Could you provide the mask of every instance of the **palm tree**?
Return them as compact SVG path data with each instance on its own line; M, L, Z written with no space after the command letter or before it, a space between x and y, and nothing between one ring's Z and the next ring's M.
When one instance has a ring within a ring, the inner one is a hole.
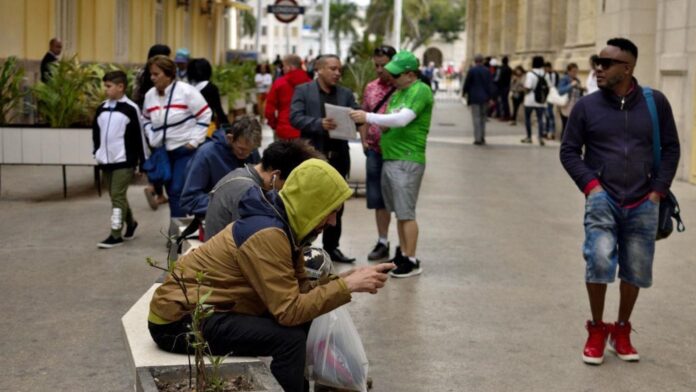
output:
M430 0L403 0L402 9L402 32L404 47L409 43L418 39L421 35L420 31L419 20L429 17L430 11ZM386 36L392 33L394 17L394 0L380 0L378 1L372 1L368 7L366 17L367 27L365 33L380 36Z
M337 51L336 55L341 57L340 38L343 36L350 35L354 40L359 38L354 26L354 22L362 23L362 19L358 15L358 9L356 3L345 3L341 0L331 2L330 7L329 27L333 35ZM318 20L313 27L316 28L321 28L321 20Z

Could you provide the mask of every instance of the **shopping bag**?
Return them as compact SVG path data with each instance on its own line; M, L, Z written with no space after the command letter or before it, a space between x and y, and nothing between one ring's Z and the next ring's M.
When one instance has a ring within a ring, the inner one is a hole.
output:
M562 107L567 105L569 98L569 94L560 95L556 87L551 86L547 99L547 103L550 103L556 106Z
M327 386L355 391L367 392L368 361L360 338L346 307L342 306L313 320L308 336L307 345L307 377Z

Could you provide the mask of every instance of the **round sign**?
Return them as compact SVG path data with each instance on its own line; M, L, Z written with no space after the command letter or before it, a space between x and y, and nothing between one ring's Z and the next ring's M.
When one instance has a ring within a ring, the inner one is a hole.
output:
M295 0L276 0L274 5L268 7L275 16L277 20L283 23L290 23L294 21L303 11L302 7L299 7Z

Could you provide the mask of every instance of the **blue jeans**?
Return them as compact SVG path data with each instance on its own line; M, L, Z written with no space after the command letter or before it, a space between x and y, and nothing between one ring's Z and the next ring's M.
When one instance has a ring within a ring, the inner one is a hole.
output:
M367 209L384 209L385 207L381 187L381 176L383 161L381 153L371 149L367 149L365 153L366 155L366 191Z
M169 197L170 217L184 217L188 214L181 208L180 203L181 194L185 183L187 172L187 166L195 153L195 149L191 150L183 146L168 152L168 154L171 166L172 177L170 181L165 184L166 189Z
M624 208L618 205L605 191L601 191L587 197L584 222L586 239L583 248L583 254L586 261L586 282L605 284L615 281L617 265L619 269L619 279L640 288L650 287L652 283L652 268L657 228L659 209L659 205L647 199L639 205L632 208Z
M555 133L555 122L554 105L552 104L548 104L546 110L546 133L550 135L556 134Z
M538 125L538 132L540 140L544 134L544 124L545 108L541 107L533 107L525 106L525 124L526 128L527 138L531 139L531 115L533 110L536 113Z

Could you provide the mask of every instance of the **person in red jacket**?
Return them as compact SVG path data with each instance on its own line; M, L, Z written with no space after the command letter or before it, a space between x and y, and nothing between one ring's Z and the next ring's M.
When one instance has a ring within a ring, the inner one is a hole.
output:
M276 139L283 139L285 140L299 138L300 134L299 130L291 126L289 118L290 114L290 107L295 87L311 81L308 75L302 68L302 61L300 57L291 53L283 58L283 65L284 75L275 80L268 94L266 104L264 115L269 125L275 132Z

